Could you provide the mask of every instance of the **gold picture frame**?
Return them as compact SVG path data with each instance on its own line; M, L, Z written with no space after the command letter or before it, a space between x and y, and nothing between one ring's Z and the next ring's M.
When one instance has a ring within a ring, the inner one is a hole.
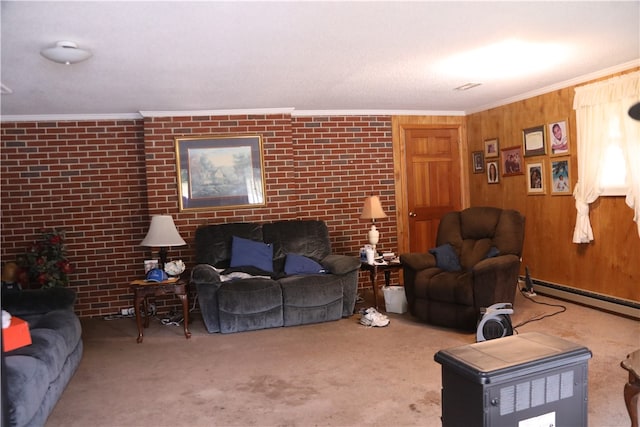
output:
M570 158L555 158L550 161L550 175L551 195L572 195L572 191L570 169Z
M527 193L530 195L542 195L546 194L545 178L544 167L544 162L533 162L526 164L527 178Z
M473 173L476 174L483 173L485 169L484 168L484 155L483 151L476 151L472 152L472 163Z
M523 164L521 150L521 146L512 147L501 149L501 158L502 176L504 177L520 175L524 174L523 168Z
M548 134L549 156L561 156L570 154L570 149L569 132L567 120L562 120L549 123L548 126Z
M485 146L484 154L487 159L488 158L498 157L499 153L499 142L498 138L492 138L484 141L484 148Z
M498 184L500 181L499 165L499 161L497 160L488 161L486 165L487 180L488 184Z
M262 137L258 135L235 135L231 136L214 136L180 137L175 138L175 145L180 206L180 211L204 209L219 209L235 207L254 207L266 205Z
M544 155L546 154L545 133L545 128L544 124L539 126L531 127L532 128L523 129L523 144L524 156L527 157Z

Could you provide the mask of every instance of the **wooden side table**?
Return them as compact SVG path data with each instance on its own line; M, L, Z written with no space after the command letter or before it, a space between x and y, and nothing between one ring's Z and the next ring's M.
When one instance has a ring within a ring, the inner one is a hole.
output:
M143 339L143 328L141 312L141 304L143 307L144 313L148 313L148 297L152 296L171 295L175 295L181 300L183 309L184 333L187 339L191 338L191 333L188 328L188 315L189 311L187 283L180 279L171 279L161 282L150 282L143 280L138 280L131 282L130 287L134 293L134 307L138 332L137 343L142 343ZM144 321L144 328L149 328L149 318L147 314Z
M639 427L639 418L638 409L640 405L640 350L636 350L627 356L627 358L621 362L621 367L629 372L628 382L624 385L624 398L631 422L632 427Z
M372 287L374 295L374 300L375 308L378 309L378 290L376 287L376 281L378 272L381 271L384 273L385 281L385 285L388 287L390 284L390 275L393 270L398 270L402 268L402 265L398 258L394 259L396 260L388 261L384 264L369 264L365 261L361 261L361 270L370 272L369 273Z

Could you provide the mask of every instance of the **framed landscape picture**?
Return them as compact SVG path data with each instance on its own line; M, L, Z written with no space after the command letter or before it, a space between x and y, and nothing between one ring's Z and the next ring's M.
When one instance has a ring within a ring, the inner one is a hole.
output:
M551 195L571 195L570 168L570 162L568 158L560 160L555 160L551 161L550 173L551 181Z
M491 138L493 139L488 139L484 141L485 150L484 154L486 158L498 157L499 149L499 147L498 138Z
M248 136L213 136L176 138L175 143L180 206L180 210L224 208L246 206L265 206L265 185L261 135L250 135Z
M545 129L544 125L540 125L535 127L529 128L523 130L523 138L524 156L526 157L544 155L546 154L545 139Z
M553 122L548 125L549 145L549 152L551 156L566 155L570 153L569 137L568 135L567 120L562 120L564 121Z
M475 151L471 153L473 154L472 155L473 172L474 174L483 173L484 171L484 158L483 151Z
M541 194L545 194L544 166L542 162L538 162L534 163L529 163L526 165L527 175L527 193L534 195Z
M516 147L506 148L501 150L501 158L502 174L504 177L518 175L523 175L523 168L521 151L521 147Z

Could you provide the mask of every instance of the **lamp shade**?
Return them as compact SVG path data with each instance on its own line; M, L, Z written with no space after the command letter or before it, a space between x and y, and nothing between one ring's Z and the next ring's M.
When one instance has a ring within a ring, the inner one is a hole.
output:
M152 217L150 226L147 235L140 244L141 246L154 247L162 247L183 246L187 244L181 237L178 232L171 215L156 215Z
M361 219L373 219L371 220L379 219L387 217L382 208L380 200L378 196L369 196L365 201L362 210Z
M50 47L42 50L41 55L54 62L68 65L83 61L91 57L92 53L87 50L79 48L75 42L67 41L58 41L54 47Z

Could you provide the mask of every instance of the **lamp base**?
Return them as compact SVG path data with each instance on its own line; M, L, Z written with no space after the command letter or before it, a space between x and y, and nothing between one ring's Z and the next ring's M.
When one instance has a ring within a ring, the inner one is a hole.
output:
M375 250L376 246L379 241L379 236L380 236L379 232L376 228L375 225L372 225L371 228L368 233L368 237L369 243L372 247L374 251L374 254L376 254Z
M161 247L159 251L159 253L160 263L158 267L162 270L164 270L164 266L166 265L167 259L168 251L166 247Z

